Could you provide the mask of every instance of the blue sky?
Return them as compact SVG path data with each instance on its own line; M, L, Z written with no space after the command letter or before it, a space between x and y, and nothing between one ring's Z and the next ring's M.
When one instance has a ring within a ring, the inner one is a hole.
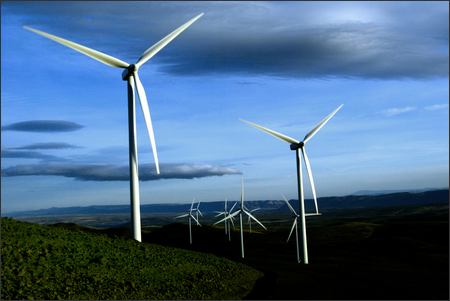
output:
M2 212L43 208L100 204L129 204L129 184L127 180L128 146L126 83L121 80L121 70L109 67L22 28L26 25L66 38L132 63L151 45L201 11L206 14L142 67L139 72L150 103L163 180L154 176L153 160L142 114L137 111L137 124L142 203L188 202L194 197L205 202L238 198L241 173L245 178L247 199L280 199L280 193L296 199L295 157L288 145L238 121L242 117L301 140L316 123L342 103L344 107L308 144L308 151L319 196L344 195L361 190L412 189L448 187L449 169L448 2L56 2L17 2L3 1L2 6L1 43L2 203Z

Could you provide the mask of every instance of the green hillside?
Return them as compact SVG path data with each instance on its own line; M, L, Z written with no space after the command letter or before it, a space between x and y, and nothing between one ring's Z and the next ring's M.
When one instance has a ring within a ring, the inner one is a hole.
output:
M113 239L102 235L26 223L7 218L1 218L1 299L10 299L134 299L241 299L249 293L258 278L262 277L262 273L242 264L212 255L151 244L143 244L120 238Z

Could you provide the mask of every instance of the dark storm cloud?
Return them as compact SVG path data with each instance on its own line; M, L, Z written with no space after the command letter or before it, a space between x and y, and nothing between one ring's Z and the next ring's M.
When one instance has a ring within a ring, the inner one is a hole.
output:
M10 124L11 125L2 126L2 130L18 131L31 132L64 132L75 131L83 128L83 126L74 122L58 120L29 120L31 121L26 121L14 123Z
M161 71L177 75L232 74L303 78L344 77L389 79L394 78L423 78L448 76L448 2L358 2L350 3L290 2L117 2L62 2L62 5L39 3L6 5L7 11L23 16L23 22L75 40L129 61L134 61L144 50L190 18L203 11L206 15L152 59L152 64L158 64Z
M32 159L36 159L49 160L58 159L58 157L50 155L39 153L41 152L29 151L25 151L5 150L1 150L1 158L13 158Z
M56 142L47 142L45 143L37 143L23 146L19 147L10 148L8 149L23 150L28 150L47 149L68 149L81 148L78 146L66 143Z
M19 165L2 169L2 176L6 177L23 176L60 176L72 178L85 181L129 181L129 166L105 165L94 165L54 164L34 164L32 165ZM231 168L218 166L208 165L182 164L161 164L161 174L156 176L155 171L154 164L144 164L139 166L139 177L141 181L148 181L164 179L190 179L217 176L240 174L239 170Z

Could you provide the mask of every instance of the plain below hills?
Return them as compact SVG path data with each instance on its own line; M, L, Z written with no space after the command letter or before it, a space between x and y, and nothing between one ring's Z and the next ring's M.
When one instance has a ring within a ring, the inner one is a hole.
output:
M371 195L354 195L334 197L323 197L318 199L320 210L348 209L369 208L415 205L448 204L449 200L449 189L436 190L413 192L400 192L384 194ZM129 205L102 205L100 206L68 207L55 207L44 209L30 211L10 212L5 216L14 217L50 216L73 215L88 215L113 214L129 214L130 210ZM174 214L189 210L190 204L170 203L172 204L145 204L141 205L141 213L162 214ZM259 200L257 201L246 201L246 205L249 209L258 208L267 212L290 212L283 200ZM222 211L224 207L224 201L217 202L201 202L201 209L203 213L209 213L215 211ZM313 200L309 199L305 201L306 210L309 211L313 210ZM298 204L297 200L290 200L293 207L298 210Z

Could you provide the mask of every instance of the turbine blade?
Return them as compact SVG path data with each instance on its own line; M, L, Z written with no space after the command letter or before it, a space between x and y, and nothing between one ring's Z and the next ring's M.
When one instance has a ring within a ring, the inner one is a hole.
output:
M264 127L255 123L241 119L239 119L239 120L248 124L258 129L286 142L291 143L297 144L300 142L299 141L293 138L275 131Z
M130 65L123 61L106 54L98 51L79 44L56 36L27 26L23 26L23 28L30 31L52 40L56 42L72 49L83 54L92 58L102 63L112 67L122 68L126 68Z
M250 210L251 213L257 211L261 209L262 208L257 208Z
M231 213L237 204L239 202L235 202L231 209L230 209L229 213Z
M205 13L201 13L184 24L172 32L155 44L147 49L138 60L135 65L139 67L141 66L160 51L163 48L181 33L185 30L193 23L202 16Z
M232 214L231 214L224 218L213 224L214 225L218 224L226 220L231 219L235 216L240 213L240 209L239 211L237 211Z
M214 216L216 217L226 214L224 213L226 212L222 212L216 215Z
M200 215L201 216L203 217L203 214L202 213L198 208L197 211Z
M234 217L233 216L230 220L233 227L234 230L235 228L234 221Z
M134 72L134 78L136 85L139 98L147 129L150 140L151 145L155 164L157 174L160 174L159 163L156 146L153 127L149 108L147 99L146 94L139 77L137 72Z
M306 144L308 140L310 140L326 123L342 108L343 104L340 105L340 106L331 113L328 115L314 127L311 131L307 133L303 140L304 143Z
M320 213L305 213L305 216L319 216L323 214Z
M304 146L301 150L304 158L307 172L309 180L311 187L312 192L314 201L316 213L318 213L318 207L317 200L316 191L311 168L309 159L306 153L305 147Z
M182 215L174 217L176 218L181 218L189 216L189 214L184 214Z
M246 214L252 219L256 222L266 230L267 230L267 228L253 216L250 212L246 211L242 211Z
M289 208L292 212L292 214L293 212L296 216L297 214L294 209L291 205L283 193L282 196L284 199L284 200Z
M197 225L201 226L198 220L192 215L191 214L191 218L197 223Z
M297 218L295 218L293 224L291 228L290 233L288 237L287 242L289 242L289 240L295 227L297 223Z
M195 198L193 198L190 209L190 212L192 212L193 207L195 200Z
M197 211L201 202L200 200L197 204L196 210L197 208Z

